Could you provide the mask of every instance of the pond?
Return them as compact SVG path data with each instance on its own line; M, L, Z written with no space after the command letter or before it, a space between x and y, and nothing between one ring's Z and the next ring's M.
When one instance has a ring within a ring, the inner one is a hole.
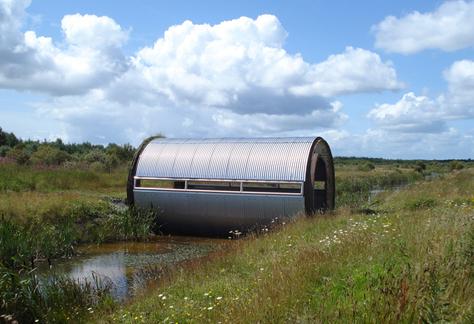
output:
M46 280L54 274L62 275L80 282L99 280L112 286L111 293L117 301L122 301L142 291L161 273L162 269L186 261L204 257L220 248L225 244L230 244L230 240L205 238L170 236L156 238L148 242L126 242L84 245L77 248L78 255L70 259L57 261L50 267L46 264L41 264L38 269L39 280Z

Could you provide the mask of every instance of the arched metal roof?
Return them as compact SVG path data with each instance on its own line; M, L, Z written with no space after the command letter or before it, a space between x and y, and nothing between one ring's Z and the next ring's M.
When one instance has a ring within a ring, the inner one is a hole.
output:
M305 181L308 159L313 143L318 138L310 137L295 137L293 138L259 138L185 139L154 139L147 144L139 157L135 176L140 177L167 178L202 179L264 180L277 181Z

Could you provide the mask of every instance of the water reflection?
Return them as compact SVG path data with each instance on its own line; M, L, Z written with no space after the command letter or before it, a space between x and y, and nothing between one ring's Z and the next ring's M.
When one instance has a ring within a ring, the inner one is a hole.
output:
M108 243L97 245L88 245L82 246L78 249L79 255L71 259L57 262L50 269L44 264L39 269L39 276L46 279L54 273L63 275L81 282L94 280L94 276L105 282L112 283L112 295L118 300L123 300L145 289L150 278L157 275L161 268L184 261L205 256L228 241L217 239L209 239L185 237L164 237L151 242Z

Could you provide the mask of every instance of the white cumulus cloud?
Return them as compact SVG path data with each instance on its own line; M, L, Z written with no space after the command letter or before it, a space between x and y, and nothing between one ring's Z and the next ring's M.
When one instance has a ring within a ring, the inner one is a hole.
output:
M391 62L383 62L378 54L370 51L359 48L347 47L343 53L329 56L326 61L310 66L304 77L306 83L304 84L291 87L291 92L301 95L312 95L317 94L325 96L332 96L349 93L372 92L376 92L386 90L396 90L401 89L404 85L397 78L396 71Z
M404 94L399 101L393 104L389 104L385 103L377 106L369 112L368 117L376 121L379 126L384 129L401 132L436 133L443 131L446 127L442 110L438 102L425 96L417 96L412 92Z
M0 88L35 91L48 94L47 100L35 104L39 111L61 121L71 140L116 141L139 141L136 137L163 131L168 136L209 136L293 134L331 128L342 124L347 119L335 97L344 94L400 89L402 85L391 62L384 62L378 54L361 48L347 47L342 53L331 55L323 62L308 63L300 53L288 53L284 47L288 34L275 15L262 15L255 18L242 17L212 25L195 23L188 21L170 27L153 44L139 49L132 55L126 57L122 48L130 34L111 18L104 16L74 14L64 16L61 22L62 39L58 40L38 35L35 31L22 31L22 20L29 2L0 0L0 42Z
M389 16L372 28L375 33L375 46L391 52L406 54L412 54L427 49L440 49L444 51L453 51L474 46L474 2L461 0L457 1L447 1L442 4L435 10L431 12L422 13L415 11L399 18L393 16Z
M455 120L468 120L474 118L474 61L468 60L454 61L451 66L443 72L444 77L447 82L447 89L441 94L433 98L426 96L418 96L412 92L404 94L400 100L393 104L387 103L381 104L372 109L367 116L374 121L382 129L389 131L395 131L401 133L437 133L445 131L448 127L448 122Z
M446 95L444 95L445 105L449 106L450 110L450 116L453 118L474 118L474 61L468 60L461 60L455 62L444 72L444 76L448 83L448 90Z
M83 94L92 89L104 86L114 78L124 72L128 63L120 48L127 39L127 34L112 18L78 14L64 16L61 25L65 37L63 41L57 44L49 37L37 36L34 31L20 32L21 18L29 1L12 1L0 0L0 87L21 90L33 90L56 95Z

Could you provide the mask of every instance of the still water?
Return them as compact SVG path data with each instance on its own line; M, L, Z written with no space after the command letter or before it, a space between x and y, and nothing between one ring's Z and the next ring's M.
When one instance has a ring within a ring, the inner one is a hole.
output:
M52 264L51 268L45 264L41 265L37 271L40 278L46 279L54 274L62 275L81 282L87 281L92 282L97 278L103 282L111 285L111 293L116 300L124 300L146 289L147 285L160 274L161 269L189 260L205 257L211 252L221 248L226 244L230 244L229 240L188 237L169 237L158 237L151 242L127 242L84 245L78 248L78 256L65 260L57 261Z

